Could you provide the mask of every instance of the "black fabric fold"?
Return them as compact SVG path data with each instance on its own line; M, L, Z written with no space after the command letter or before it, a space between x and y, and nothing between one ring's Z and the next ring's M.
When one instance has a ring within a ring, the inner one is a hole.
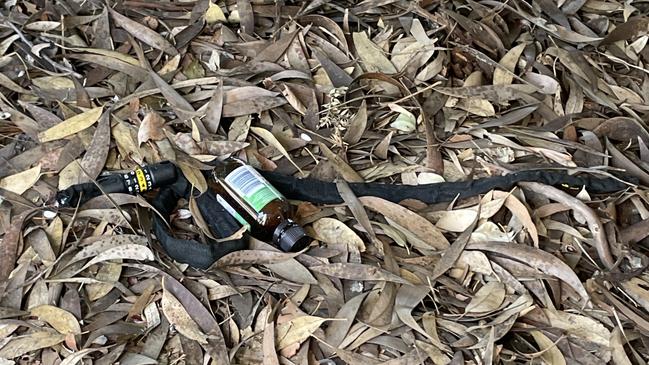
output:
M229 253L247 248L247 242L246 237L222 242L218 242L208 237L206 244L194 240L180 239L175 237L168 231L166 222L159 215L154 215L153 224L153 231L167 255L179 262L188 264L198 269L208 269L216 260ZM196 197L196 201L200 211L205 218L213 236L220 238L229 237L240 229L239 223L221 205L211 191ZM162 187L151 203L167 222L171 214L175 209L180 198L189 199L191 192L191 187L184 175L180 174L178 179L173 185Z

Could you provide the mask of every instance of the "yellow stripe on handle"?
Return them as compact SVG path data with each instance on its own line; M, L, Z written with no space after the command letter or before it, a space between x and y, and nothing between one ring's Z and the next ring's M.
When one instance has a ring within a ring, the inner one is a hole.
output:
M142 169L139 168L135 170L137 180L140 190L140 192L143 192L147 190L147 184L144 173Z

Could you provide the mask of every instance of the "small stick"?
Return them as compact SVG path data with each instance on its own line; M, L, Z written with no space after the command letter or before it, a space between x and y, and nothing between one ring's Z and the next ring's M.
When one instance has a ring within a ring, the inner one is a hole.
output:
M550 199L566 205L583 216L586 220L594 238L595 245L599 258L610 271L616 267L616 261L612 256L609 243L605 234L604 228L597 214L588 206L578 199L554 187L536 182L520 182L519 185L524 188L540 194Z

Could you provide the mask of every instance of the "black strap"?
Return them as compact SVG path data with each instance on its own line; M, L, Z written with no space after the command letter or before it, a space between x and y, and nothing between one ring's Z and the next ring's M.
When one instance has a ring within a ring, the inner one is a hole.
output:
M599 178L589 175L574 176L558 171L531 170L518 172L506 175L458 182L449 182L419 185L415 186L395 184L371 183L349 183L351 190L358 196L375 196L397 203L406 199L414 199L429 204L451 201L456 198L466 198L486 193L493 189L508 190L514 187L517 183L526 181L543 183L548 185L559 186L567 185L574 189L586 186L589 193L596 194L605 194L619 191L630 187L627 183L610 177ZM318 204L338 204L343 202L337 189L336 184L308 178L300 179L272 172L262 172L263 176L283 194L290 199L308 201ZM625 176L624 180L637 185L637 179Z
M628 188L628 184L613 178L597 178L586 174L578 176L569 175L563 172L537 170L539 171L524 171L506 175L467 181L420 185L416 186L376 183L351 183L350 187L357 196L375 196L394 202L398 202L408 199L416 199L428 204L450 201L457 198L465 198L482 194L494 189L509 190L518 182L529 181L539 182L555 186L569 186L574 189L586 186L589 192L595 194L604 194L616 192ZM176 238L170 233L164 220L168 221L180 198L188 199L191 193L191 186L181 172L177 171L178 178L173 184L162 186L152 203L165 220L154 214L153 230L161 245L168 255L179 262L186 263L197 268L206 269L224 254L247 248L247 237L230 241L220 242L207 238L206 244L197 241ZM272 172L261 171L262 175L285 196L290 199L308 201L318 204L339 204L343 202L335 183L326 182L309 178L301 179ZM214 237L229 237L240 229L240 224L221 205L212 191L196 197L198 206ZM64 192L74 198L85 195L94 196L100 193L94 184L84 184L70 188ZM624 176L626 181L637 185L637 179Z
M164 220L159 215L154 215L153 224L153 230L161 245L167 254L176 261L188 264L197 268L206 269L221 257L231 252L247 248L247 242L246 238L237 239L223 242L217 242L208 237L206 244L193 240L179 239L171 235ZM213 237L229 237L238 231L241 226L221 205L211 191L197 197L196 201L202 215L205 216ZM169 186L162 187L151 203L160 213L168 221L171 214L176 208L178 201L181 197L187 199L191 193L190 185L185 177L179 172L179 179L175 183Z

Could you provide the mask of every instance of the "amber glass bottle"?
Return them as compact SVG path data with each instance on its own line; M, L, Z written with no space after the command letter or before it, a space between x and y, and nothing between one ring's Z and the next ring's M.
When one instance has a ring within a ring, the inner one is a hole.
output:
M208 185L216 195L217 199L222 206L244 226L246 226L252 236L261 240L270 241L284 251L291 252L300 251L308 245L311 240L301 226L292 220L293 210L286 198L252 167L241 160L235 158L231 158L224 161L213 170Z

